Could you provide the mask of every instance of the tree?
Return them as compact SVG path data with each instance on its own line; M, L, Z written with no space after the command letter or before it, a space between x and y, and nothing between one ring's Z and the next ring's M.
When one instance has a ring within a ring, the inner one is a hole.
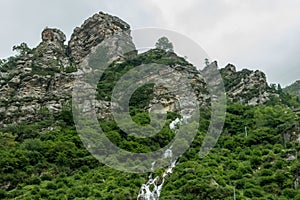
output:
M22 43L19 45L17 45L13 46L13 51L17 51L19 54L19 55L23 56L30 52L31 50L26 43L22 42L24 43Z
M282 93L282 88L280 84L279 85L278 83L277 88L279 94Z
M274 92L276 91L276 84L271 83L270 86L270 87L273 93Z
M210 64L210 62L208 58L205 58L205 65L207 68Z
M164 51L170 52L174 52L173 45L169 40L168 38L164 36L164 37L159 38L155 45L156 48L159 49L166 50Z

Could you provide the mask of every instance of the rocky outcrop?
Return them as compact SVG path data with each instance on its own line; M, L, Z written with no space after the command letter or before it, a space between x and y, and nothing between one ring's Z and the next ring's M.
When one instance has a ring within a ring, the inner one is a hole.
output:
M66 40L65 34L57 28L45 28L42 32L41 37L42 41L37 47L31 50L30 49L4 63L1 64L0 71L0 127L12 124L24 122L33 122L51 116L59 114L65 106L70 103L75 73L77 71L79 64L90 51L94 47L113 34L119 31L127 31L129 34L129 25L118 18L101 12L86 20L81 27L75 29L68 46L64 44ZM101 109L107 104L99 102L99 106Z
M72 60L78 65L83 59L85 57L90 53L91 49L101 43L105 39L109 37L118 32L128 32L129 34L130 27L129 25L117 17L115 17L101 12L96 14L90 18L85 21L81 27L75 28L68 45L68 52Z
M66 41L66 37L64 33L61 30L57 29L52 29L47 27L47 28L44 29L42 33L42 41L44 42L48 42L55 45L55 44L60 47L64 47L64 42Z
M72 73L68 73L65 69L69 69L71 65L66 57L63 53L57 53L57 50L61 50L61 45L56 47L57 43L49 40L42 42L35 50L22 57L17 58L13 67L14 68L0 74L0 108L1 106L0 112L1 116L0 121L0 127L9 124L25 122L32 122L46 117L46 113L58 114L62 109L62 108L70 98L72 88L72 84L74 79ZM41 54L41 57L36 56Z
M45 28L41 33L42 41L35 49L26 49L19 55L2 64L0 68L0 128L9 124L25 122L33 122L51 116L58 115L66 105L70 103L75 78L82 74L86 73L86 69L82 69L82 63L86 62L88 56L93 50L98 45L115 34L122 32L124 41L123 42L132 49L134 53L126 56L117 40L111 40L108 45L115 48L109 53L115 53L113 58L119 60L114 64L121 64L127 60L133 59L133 63L143 59L143 55L137 59L136 51L134 51L134 45L131 38L129 25L116 17L100 12L86 20L81 27L75 28L70 40L66 46L66 37L63 32L55 28ZM183 77L186 77L191 85L198 100L202 106L209 106L211 98L205 83L203 76L196 68L188 63L182 58L171 52L166 52L156 49L148 53L150 57L154 55L163 56L165 60L174 60L177 61L169 66L174 70L171 75L167 72L163 74L165 79L154 87L154 97L147 109L151 109L151 105L159 103L164 106L165 111L180 111L182 106L189 108L196 102L184 101L185 105L179 105L180 95L174 95L179 89L183 90L183 96L190 96L189 91L178 85ZM233 65L229 65L220 70L224 80L228 97L234 101L239 101L254 105L263 103L268 101L268 86L265 75L259 71L242 70L238 73ZM110 102L106 99L99 99L94 102L98 118L103 119L111 116L110 111ZM163 75L153 73L148 78L158 77ZM176 86L172 94L167 88L173 88ZM210 66L217 66L217 62ZM146 52L144 56L148 56ZM208 67L206 71L210 71Z
M144 60L148 59L144 69L149 70L145 75L141 72L133 77L145 77L140 80L133 83L141 86L147 84L149 80L156 82L153 89L153 97L148 104L143 109L154 110L154 112L175 112L183 114L186 116L190 116L193 111L196 104L204 105L208 106L207 102L211 99L205 86L205 82L201 74L197 69L182 58L173 53L158 49L153 49L142 54L125 60L119 59L118 62L113 65L110 73L118 73L113 70L120 70L121 66L126 67L123 63L135 63L139 60ZM96 112L98 119L102 119L113 118L111 110L111 102L107 96L102 96L96 100L88 98L93 95L94 91L88 92L89 88L93 88L95 87L89 84L90 80L86 80L85 78L80 78L78 82L79 86L75 88L76 93L80 94L77 101L78 110L87 115L96 110ZM89 77L88 73L93 71L90 65L85 65L84 67L86 74L82 68L78 70L78 74L85 74L84 77ZM162 60L168 59L172 62L163 65L159 64L155 64L158 60L154 59L158 57ZM160 104L164 107L159 111L154 108L156 104ZM120 48L112 49L108 51L116 52L113 54L120 54L116 53ZM125 92L121 95L129 95L124 88ZM110 77L110 82L114 82L113 77ZM195 101L191 101L192 95ZM132 79L125 79L130 82ZM161 66L169 66L169 68ZM182 110L185 113L181 113ZM110 46L114 47L115 45Z
M193 94L200 105L206 105L206 102L209 101L210 97L206 88L206 84L200 72L192 65L188 63L184 64L180 64L170 65L170 68L174 70L170 71L165 70L160 74L151 74L150 78L155 78L155 76L158 76L156 84L154 87L154 97L151 103L154 104L160 103L164 108L166 112L178 112L182 110L182 108L189 108L193 109L196 102L191 102ZM181 58L173 53L169 56L175 56L175 58ZM184 97L190 97L188 101L183 100ZM192 111L188 112L191 113Z
M258 70L254 71L246 69L244 69L241 71L236 71L236 67L231 64L229 64L224 68L220 70L222 75L227 94L227 97L236 102L247 103L245 104L254 105L263 104L269 101L270 89L267 82L266 77L264 73Z
M42 41L33 51L32 58L34 62L34 64L33 62L34 67L40 68L42 70L50 70L50 69L58 71L63 70L72 65L69 58L67 57L66 52L66 45L64 45L65 40L66 42L66 37L64 33L58 29L54 28L45 28L42 32L41 37L42 35Z

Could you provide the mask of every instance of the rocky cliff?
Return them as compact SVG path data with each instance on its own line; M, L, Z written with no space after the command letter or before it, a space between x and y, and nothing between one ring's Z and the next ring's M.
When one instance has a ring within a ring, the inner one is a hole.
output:
M120 32L130 35L130 28L127 23L116 17L100 12L86 20L81 27L75 28L70 40L66 45L66 35L61 31L55 28L47 28L43 30L41 35L42 39L41 43L34 49L30 49L25 45L18 47L20 54L1 63L0 70L0 127L10 124L25 122L33 122L48 117L54 117L70 104L71 95L76 73L80 69L80 64L93 48L114 34ZM268 86L265 75L259 71L244 70L238 73L233 65L229 65L220 70L224 79L228 97L234 101L240 101L254 105L265 103L268 99ZM144 61L138 62L147 56L162 57L166 60L174 60L168 64L176 71L172 76L179 80L183 74L188 78L196 93L198 99L202 105L209 102L210 97L206 88L202 73L198 71L191 65L173 53L166 54L161 51L151 51L140 56L136 55L128 60L122 60L119 62L135 62L140 64ZM178 98L161 86L154 87L154 97L152 103L161 102L165 107L166 111L176 111L180 109L178 103ZM100 98L96 104L97 112L99 118L109 117L110 102L104 98ZM170 85L177 84L171 81Z
M104 40L118 32L125 32L130 33L130 26L126 23L117 17L105 14L101 12L99 14L95 14L84 22L81 27L75 28L70 40L68 43L68 52L70 55L70 57L75 64L79 64L85 56L86 57L90 53L91 49L99 44Z
M52 113L58 113L69 98L72 82L72 74L66 71L72 66L68 58L65 54L66 47L64 46L65 36L60 30L47 28L42 33L42 42L34 49L25 52L4 64L1 69L1 85L0 89L1 93L0 101L1 109L1 116L0 125L24 122L31 122L40 118L43 117L43 111L47 110Z
M85 21L81 27L76 27L67 46L65 45L66 37L63 32L55 28L47 28L43 30L41 35L42 39L41 43L34 49L24 48L20 45L21 51L17 57L12 57L1 63L0 72L0 127L9 124L25 122L33 122L41 119L53 114L59 114L63 108L68 104L71 97L71 93L74 80L74 72L76 72L80 62L91 50L95 46L104 39L119 31L125 31L129 30L129 25L116 17L100 12Z
M269 96L272 93L266 79L266 75L262 72L258 70L254 71L252 70L244 69L240 71L237 71L235 66L229 63L226 67L221 69L220 71L222 75L228 98L235 102L245 103L250 105L254 105L263 104L270 100Z

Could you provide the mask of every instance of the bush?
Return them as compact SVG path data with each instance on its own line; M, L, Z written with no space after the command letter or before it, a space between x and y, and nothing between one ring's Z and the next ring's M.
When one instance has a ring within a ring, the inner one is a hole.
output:
M6 192L4 190L0 189L0 199L4 199L6 196Z
M57 185L55 183L51 182L50 182L46 185L46 189L52 190L56 190L57 189Z
M38 177L31 177L33 178L29 178L26 182L26 184L31 185L39 185L41 183L41 179Z
M282 192L283 196L288 197L290 199L295 199L293 198L297 195L297 191L292 189L284 189Z
M53 179L51 178L53 178L51 174L47 173L41 175L41 180L45 181L49 181Z
M249 189L246 189L244 192L244 196L248 197L248 198L263 197L263 194L261 190L257 188L253 188Z

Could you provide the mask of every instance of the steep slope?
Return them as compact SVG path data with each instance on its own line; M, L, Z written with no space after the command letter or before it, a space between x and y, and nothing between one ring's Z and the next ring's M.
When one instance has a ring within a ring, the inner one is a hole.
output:
M265 74L259 70L253 71L246 69L241 70L243 71L236 71L236 67L231 64L229 64L224 68L220 70L223 77L224 83L227 93L228 97L235 102L239 102L246 103L250 105L254 105L263 104L270 100L269 96L271 92L267 82Z
M165 177L160 199L232 199L235 191L237 199L300 199L299 184L300 165L299 160L299 146L300 136L299 115L290 108L298 108L300 104L295 98L269 86L263 73L259 71L243 70L238 72L231 64L220 70L224 79L228 100L225 126L217 145L206 158L199 157L199 151L211 120L210 105L211 100L203 76L203 71L199 71L185 60L174 53L157 49L153 49L141 54L120 55L105 71L97 86L96 101L97 116L106 136L118 147L131 152L144 153L157 150L167 145L176 136L170 125L178 118L182 117L177 113L180 109L177 96L171 93L161 84L149 84L140 88L134 93L129 102L131 118L139 125L143 126L150 123L149 111L152 105L159 102L168 113L166 123L160 132L149 138L140 138L124 132L112 118L110 108L112 90L119 79L130 70L142 64L155 63L167 65L173 69L173 74L168 74L179 80L183 75L188 78L200 103L201 108L199 129L190 147L180 158L170 177L164 173L164 169L155 171L152 177ZM42 41L35 49L29 49L24 43L16 48L20 54L1 63L0 70L0 199L137 199L142 184L146 183L149 176L147 173L133 174L118 171L101 164L86 150L75 128L70 107L71 93L76 76L85 72L86 68L82 69L80 64L93 49L107 38L118 32L125 32L130 39L129 25L118 18L100 12L85 21L81 27L75 29L70 41L65 45L65 35L58 29L46 28L42 33ZM177 82L167 79L168 84L176 86ZM155 184L161 185L162 180L158 178ZM206 68L217 66L216 61ZM150 79L161 74L150 74ZM86 130L92 133L92 128Z
M290 85L284 88L283 91L287 93L295 95L300 96L300 82L299 80Z
M74 68L65 53L65 45L64 47L65 36L60 30L47 28L42 33L42 42L34 49L28 49L16 57L9 60L1 66L1 87L1 97L0 101L1 109L1 115L0 126L7 124L26 122L31 122L42 119L45 112L57 113L61 111L63 106L70 97L71 87L73 79L72 76L72 68Z
M9 58L8 60L1 63L0 70L0 90L1 94L0 101L0 127L10 124L25 122L32 122L40 120L51 115L58 115L70 102L72 88L74 81L74 72L76 72L79 66L78 64L91 50L95 46L103 40L117 32L126 31L130 28L126 23L116 17L111 16L101 12L86 20L80 28L76 27L70 39L68 46L64 45L66 38L65 34L61 31L57 29L47 28L42 31L42 41L35 49L29 49L25 43L15 48L20 51L18 56Z

